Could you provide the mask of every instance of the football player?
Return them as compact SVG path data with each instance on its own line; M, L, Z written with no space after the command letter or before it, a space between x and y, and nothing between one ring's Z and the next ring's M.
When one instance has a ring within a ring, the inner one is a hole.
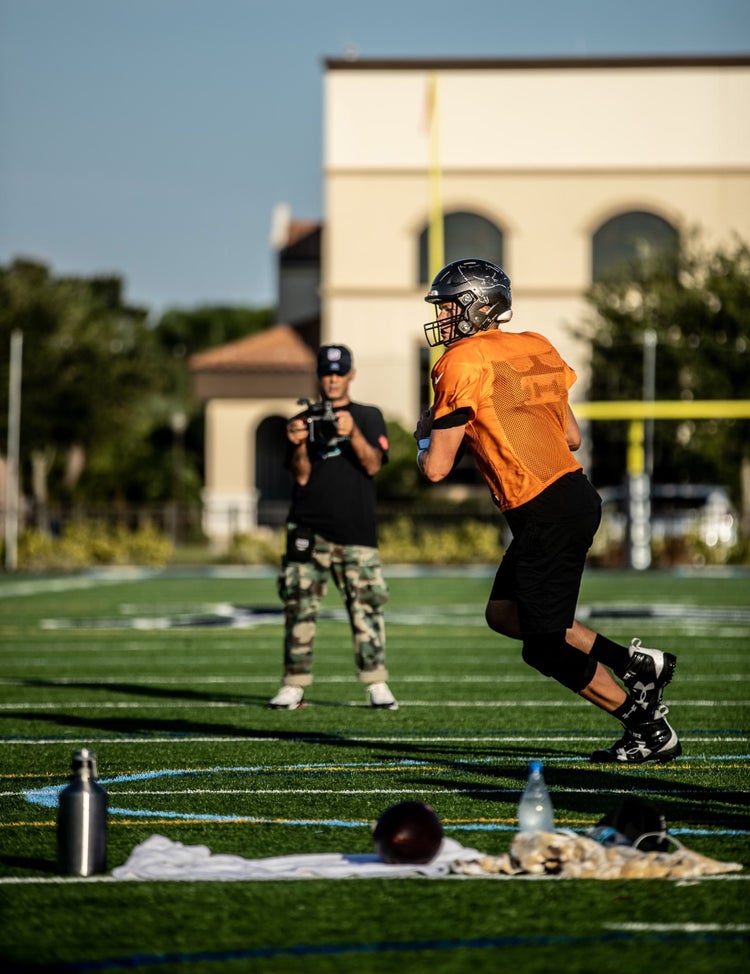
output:
M627 648L585 627L574 619L586 556L601 519L601 501L574 455L581 441L579 428L568 402L568 393L577 376L546 338L533 332L511 333L502 329L513 315L510 279L499 266L482 259L463 259L450 263L436 275L425 300L435 306L436 318L423 327L429 345L446 347L431 373L435 404L421 416L414 434L418 442L417 464L428 481L439 482L451 472L464 444L468 446L497 507L505 516L513 538L497 571L486 608L486 621L494 631L521 640L523 661L621 721L625 732L611 747L593 752L591 761L630 765L651 761L668 762L682 753L678 737L668 722L661 696L674 671L677 659L671 654L643 647L637 638Z

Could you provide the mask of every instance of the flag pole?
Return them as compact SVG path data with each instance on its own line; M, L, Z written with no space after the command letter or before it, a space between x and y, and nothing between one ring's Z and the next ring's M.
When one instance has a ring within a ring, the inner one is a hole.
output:
M442 198L442 179L440 149L439 89L437 73L433 72L428 79L429 131L429 223L428 246L428 261L430 280L434 277L444 265L444 236Z
M438 74L432 71L428 79L429 164L428 169L429 214L428 237L428 264L429 280L433 279L445 264L444 243L444 220L442 196L442 174L440 144L440 114ZM430 368L434 365L441 353L435 348L430 348Z

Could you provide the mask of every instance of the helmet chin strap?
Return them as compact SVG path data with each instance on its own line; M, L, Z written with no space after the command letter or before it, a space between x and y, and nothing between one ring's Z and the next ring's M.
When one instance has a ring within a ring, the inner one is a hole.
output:
M464 337L466 337L493 327L498 328L500 324L509 322L513 316L513 310L509 308L501 314L487 322L481 326L477 326L467 319L463 319L457 323L456 330Z

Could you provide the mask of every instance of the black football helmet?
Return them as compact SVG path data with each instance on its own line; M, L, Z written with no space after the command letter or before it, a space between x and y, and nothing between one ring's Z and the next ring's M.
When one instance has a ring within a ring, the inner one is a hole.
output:
M424 324L425 335L429 346L449 345L458 340L488 329L495 322L507 322L512 316L511 281L498 265L483 259L461 259L448 264L435 276L425 300L437 306L448 301L454 301L459 307L457 314Z

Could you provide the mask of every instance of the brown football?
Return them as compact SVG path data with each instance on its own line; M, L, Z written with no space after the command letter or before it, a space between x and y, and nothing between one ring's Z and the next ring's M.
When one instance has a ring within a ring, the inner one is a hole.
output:
M439 817L432 807L422 802L414 800L406 800L390 806L380 815L373 829L373 841L376 853L382 861L391 864L425 864L433 860L439 852L443 837L443 828Z

